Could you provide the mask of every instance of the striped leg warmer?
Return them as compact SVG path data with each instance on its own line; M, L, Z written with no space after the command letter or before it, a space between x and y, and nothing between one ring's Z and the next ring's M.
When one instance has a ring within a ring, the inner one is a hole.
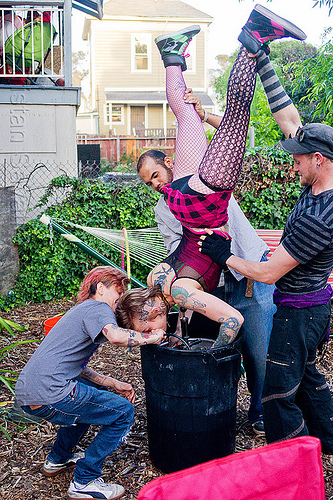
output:
M257 70L259 75L266 94L271 112L274 113L293 103L285 91L267 55L263 51L257 58Z

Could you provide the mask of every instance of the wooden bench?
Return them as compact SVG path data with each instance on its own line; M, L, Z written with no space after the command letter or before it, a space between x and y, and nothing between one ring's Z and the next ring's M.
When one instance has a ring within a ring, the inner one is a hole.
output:
M271 230L257 229L256 231L259 237L264 240L270 249L270 251L267 256L269 258L277 247L278 247L283 231L281 230ZM328 283L332 285L333 285L333 271L328 278Z

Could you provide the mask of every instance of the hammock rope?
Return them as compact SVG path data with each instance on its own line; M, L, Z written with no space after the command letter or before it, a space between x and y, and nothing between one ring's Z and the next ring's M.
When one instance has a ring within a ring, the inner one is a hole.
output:
M126 243L123 230L107 229L85 226L77 224L57 218L52 218L52 220L74 227L90 234L108 245L113 249L119 251L120 253L124 252L124 247L128 246L130 258L151 268L160 263L163 258L167 255L163 240L157 227L131 230L126 229L127 239ZM127 255L127 273L130 273L130 267L129 258Z
M50 235L50 240L53 239L53 229L63 237L72 243L77 246L86 253L98 261L103 265L111 266L119 270L123 270L122 269L102 254L90 246L85 243L79 238L75 236L68 231L55 221L47 215L43 214L40 218L40 222L41 222L49 227ZM135 284L140 287L145 287L145 285L138 280L133 276L130 276L130 280Z

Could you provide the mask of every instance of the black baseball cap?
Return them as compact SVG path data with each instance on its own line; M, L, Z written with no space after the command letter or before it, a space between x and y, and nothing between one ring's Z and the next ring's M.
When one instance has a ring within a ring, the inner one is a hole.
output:
M310 123L298 129L295 137L282 140L279 143L282 148L289 153L300 155L310 153L318 152L329 159L333 160L333 128L329 125L318 123Z

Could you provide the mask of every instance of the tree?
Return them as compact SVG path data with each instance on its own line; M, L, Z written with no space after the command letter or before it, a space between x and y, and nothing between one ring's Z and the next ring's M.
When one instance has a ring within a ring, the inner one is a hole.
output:
M319 0L315 2L314 6L317 6L319 3L319 7L326 6L329 8L329 15L330 15L333 8L333 0Z
M72 53L72 66L73 82L74 86L80 86L86 87L86 85L81 82L86 78L89 73L89 69L86 69L89 67L88 58L86 53L82 51ZM86 93L82 90L82 96L86 102L88 101Z
M313 109L312 121L321 121L333 126L333 43L329 39L318 51L315 55L300 62L294 62L292 66L295 77L293 86L295 93L304 86L304 82L310 82L305 95L301 99L301 103L308 103ZM331 33L332 29L327 30Z
M83 51L80 51L72 53L72 61L73 73L76 73L80 78L82 80L88 75L89 71L87 68L88 64L87 58L87 54Z
M281 81L287 93L292 99L300 114L303 123L307 123L312 121L315 110L316 104L315 100L311 102L305 98L312 88L313 84L306 71L300 80L296 69L298 64L311 60L316 59L319 50L310 44L293 40L275 42L270 45L271 50L270 54L270 58Z

